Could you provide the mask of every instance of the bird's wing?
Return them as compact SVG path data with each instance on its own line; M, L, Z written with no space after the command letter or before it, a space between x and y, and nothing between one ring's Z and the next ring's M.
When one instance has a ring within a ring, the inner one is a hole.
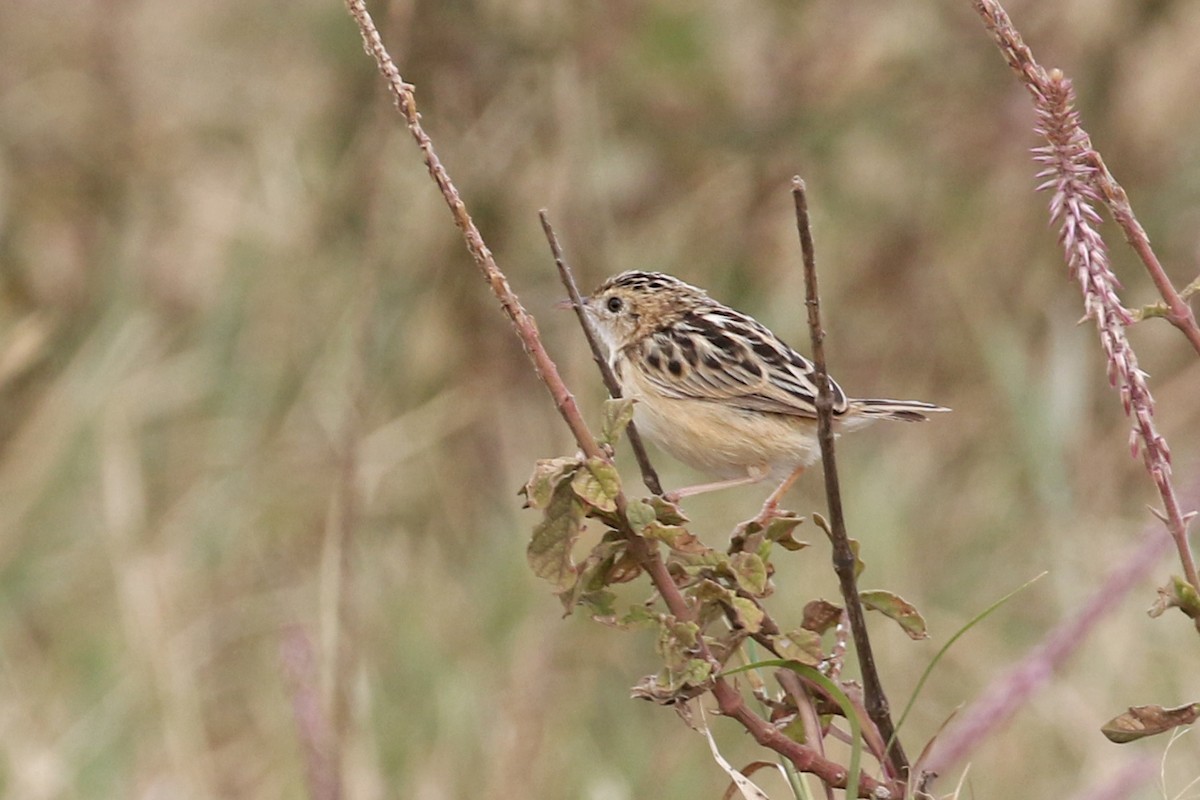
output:
M788 346L757 321L731 309L715 304L696 310L637 342L643 374L653 386L669 397L720 402L741 409L815 418L816 377L813 364ZM833 412L843 414L849 408L844 392L833 382Z

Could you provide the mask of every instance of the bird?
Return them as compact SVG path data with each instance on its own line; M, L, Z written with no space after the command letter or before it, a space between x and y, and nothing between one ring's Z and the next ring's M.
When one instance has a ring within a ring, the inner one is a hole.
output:
M611 277L580 302L585 315L608 354L608 361L625 397L633 398L636 427L672 457L719 480L670 491L665 497L672 502L718 489L757 483L769 479L779 482L764 503L757 520L764 524L778 514L779 501L805 469L821 457L817 437L817 373L814 365L758 321L711 298L706 291L665 273L631 270ZM851 431L880 419L914 422L950 409L923 401L851 398L831 379L834 431Z

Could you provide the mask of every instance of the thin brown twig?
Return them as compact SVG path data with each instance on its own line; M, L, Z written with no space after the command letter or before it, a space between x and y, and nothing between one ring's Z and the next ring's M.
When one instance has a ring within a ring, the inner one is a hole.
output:
M470 253L514 327L534 367L585 456L608 460L579 412L577 405L544 347L534 321L521 304L481 236L420 123L412 86L403 81L362 0L346 0L346 5L363 38L365 49L375 60L412 135L461 232ZM726 678L716 677L711 690L721 713L738 721L758 743L788 758L799 771L811 773L832 786L846 787L847 769L819 755L812 747L796 742L747 707L741 695ZM622 491L615 498L619 528L628 543L629 552L646 571L671 614L681 620L691 619L695 613L676 585L653 545L634 531L627 518L628 501ZM892 798L890 789L868 775L859 775L860 797ZM697 645L698 655L714 664L719 664L702 638Z
M816 403L818 419L818 438L821 452L827 501L830 517L834 567L838 577L855 644L863 680L867 711L884 741L891 742L888 758L894 777L905 779L909 766L907 756L896 737L887 699L878 674L858 592L855 572L856 562L846 529L836 462L832 426L832 390L827 372L823 343L825 334L821 325L814 247L809 219L805 183L798 175L791 182L803 258L808 316L818 388Z
M570 266L566 261L560 242L550 222L547 209L540 209L539 217L559 273L561 280L568 292L570 300L602 378L611 397L617 399L622 397L621 387L608 362L583 308L582 299ZM627 426L626 434L642 475L643 483L653 494L662 496L663 492L660 480L650 461L635 423L631 421Z

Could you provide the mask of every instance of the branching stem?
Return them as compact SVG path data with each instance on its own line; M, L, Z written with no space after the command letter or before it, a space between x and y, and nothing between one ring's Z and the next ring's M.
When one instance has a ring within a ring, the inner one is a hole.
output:
M561 245L549 219L547 209L541 209L538 214L562 282L568 292L572 305L606 387L611 397L617 399L622 397L621 387L609 364L583 309L582 300L570 266L566 261ZM663 491L659 478L650 461L635 423L631 421L627 426L626 434L640 469L645 486L654 494L661 496Z
M349 12L359 27L367 53L374 58L413 137L421 151L429 173L438 186L464 238L467 248L512 324L538 374L585 456L608 459L583 419L576 404L541 341L536 325L517 297L487 247L421 125L411 85L404 82L383 43L363 0L345 0ZM846 787L847 769L821 756L814 748L796 742L747 707L741 695L726 678L716 677L711 690L721 713L740 722L758 743L788 758L800 771L812 773L831 786ZM628 501L622 492L615 497L621 533L627 539L629 552L647 573L671 614L681 620L689 620L695 615L652 544L634 531L627 518ZM866 774L859 776L859 795L863 797L893 797L891 790ZM698 656L717 664L716 660L702 638L697 646Z

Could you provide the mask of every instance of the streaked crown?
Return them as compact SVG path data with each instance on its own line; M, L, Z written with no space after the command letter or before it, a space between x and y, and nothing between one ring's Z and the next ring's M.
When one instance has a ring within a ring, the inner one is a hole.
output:
M585 308L612 353L619 350L684 317L689 311L711 302L704 290L664 273L631 270L616 275L604 282L585 302Z

